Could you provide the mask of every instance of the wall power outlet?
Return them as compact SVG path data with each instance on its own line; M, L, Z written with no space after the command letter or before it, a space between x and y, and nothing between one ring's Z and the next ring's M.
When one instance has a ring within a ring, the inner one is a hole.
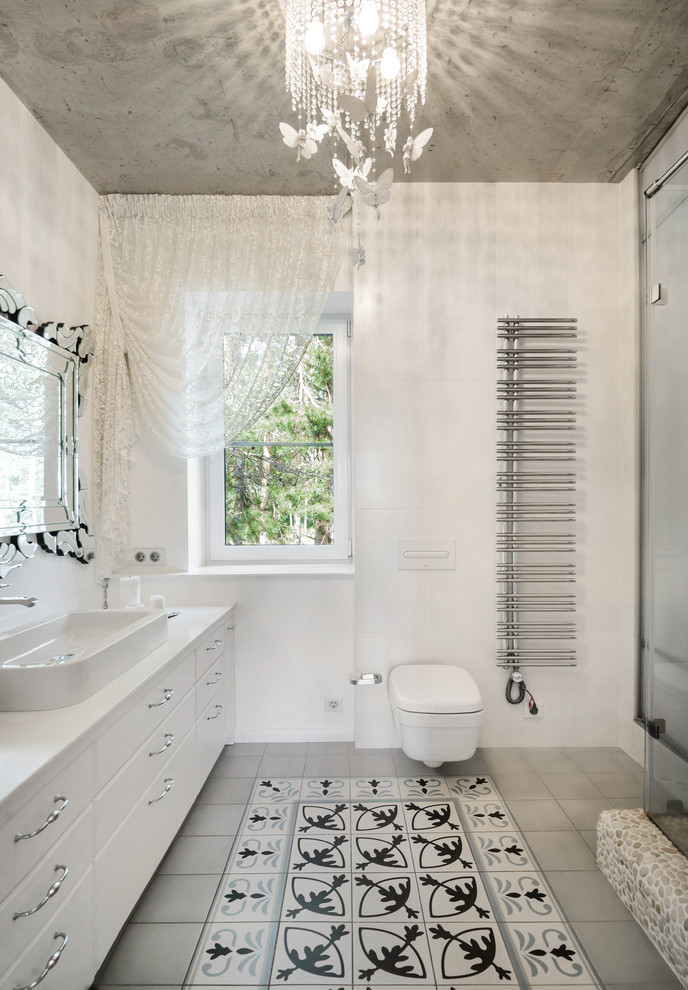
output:
M528 706L528 702L524 701L522 705L523 711L523 715L524 719L528 720L537 719L542 719L543 715L543 708L541 703L537 702L537 713L533 714L530 710Z
M343 705L342 699L337 697L325 697L324 702L325 710L330 711L335 711L339 712L342 711Z

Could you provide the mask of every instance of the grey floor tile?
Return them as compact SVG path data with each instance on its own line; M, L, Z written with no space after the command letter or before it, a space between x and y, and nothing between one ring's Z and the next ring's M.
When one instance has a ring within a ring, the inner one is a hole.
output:
M603 796L585 773L574 773L572 774L542 774L542 779L548 788L553 797L560 799L575 799L598 798Z
M521 831L532 830L536 831L567 830L574 829L574 825L561 807L559 803L552 798L547 799L519 800L504 798Z
M621 983L606 983L607 990L684 990L684 985L679 982L675 977L673 980L660 982L656 981L644 982L642 984L625 982Z
M216 835L233 836L238 832L244 813L245 808L243 804L224 805L220 804L196 804L187 817L180 831L179 835Z
M223 872L233 843L234 836L177 836L157 871L161 874L219 874Z
M127 990L184 990L183 985L176 984L173 986L145 985L139 984L135 985L127 984ZM122 984L116 986L112 984L105 985L99 982L97 986L97 990L121 990Z
M597 844L597 835L596 830L579 830L579 834L581 835L596 856Z
M534 854L541 868L546 871L553 870L590 870L596 868L596 863L593 854L588 845L579 833L575 831L536 831L524 830L524 835Z
M595 829L599 815L602 811L612 807L611 801L605 798L593 798L589 799L576 799L566 800L560 799L559 802L564 812L578 830L590 830Z
M566 750L556 748L551 749L535 750L527 750L528 759L533 768L539 773L547 773L551 774L560 773L572 773L579 772L579 768Z
M415 775L427 772L428 768L421 761L413 760L401 751L394 751L393 757L396 775L400 776ZM443 775L447 774L446 765L443 765L441 769Z
M643 990L652 982L670 981L676 977L638 924L632 921L588 921L575 923L573 927L586 949L605 986L612 987L622 982Z
M569 921L626 921L633 920L630 913L602 873L597 869L574 871L549 871L547 877Z
M329 741L321 742L309 742L307 745L307 753L309 756L317 754L342 755L350 755L354 750L353 742Z
M617 809L643 809L643 800L636 798L608 798L611 807Z
M210 775L211 778L222 777L246 777L255 776L258 772L263 757L259 755L247 756L223 756L216 763Z
M308 742L279 742L277 743L267 743L264 756L275 755L279 756L294 755L304 755L308 752Z
M305 766L306 754L305 750L300 754L287 754L282 756L266 754L263 758L261 762L258 774L261 777L279 776L282 777L299 777L303 775Z
M483 748L480 752L490 773L500 774L523 773L533 769L527 754L524 750L509 748Z
M644 782L642 773L620 772L616 773L607 772L605 773L588 773L587 776L604 796L610 798L633 798L639 800L642 805Z
M206 920L209 908L222 875L156 875L129 921L134 924L158 923L202 922Z
M208 780L200 791L197 800L198 804L245 804L248 800L254 785L255 777L247 778L213 778Z
M544 782L538 775L531 772L503 774L496 773L492 774L492 778L503 798L508 801L512 799L551 799L552 795Z
M357 750L350 758L350 771L352 776L362 776L371 775L375 776L386 775L396 775L396 767L393 755L390 751L385 751L385 755L375 756L362 755ZM423 769L427 772L427 768Z
M349 776L349 758L348 754L341 755L324 753L322 754L309 754L306 757L304 771L305 776L317 775L338 776Z
M264 755L267 743L235 743L224 746L223 754L238 756L243 756Z
M581 771L590 773L599 772L619 772L625 769L621 764L618 754L623 753L620 749L608 747L591 748L586 747L568 749L568 753L570 758Z
M476 774L479 775L488 773L487 764L482 756L477 753L472 757L463 761L449 761L443 764L439 769L442 775L447 777L456 776L472 775Z
M189 963L203 928L203 923L183 924L162 924L153 923L127 925L115 951L99 977L98 985L130 986L135 985L149 986L156 985L182 986Z

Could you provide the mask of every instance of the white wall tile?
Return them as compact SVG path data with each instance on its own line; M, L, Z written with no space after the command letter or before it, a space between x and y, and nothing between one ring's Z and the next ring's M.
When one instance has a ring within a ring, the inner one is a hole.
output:
M424 414L425 390L423 384L410 382L381 381L377 382L359 382L355 387L355 412L356 420L354 458L354 470L356 490L356 506L361 509L380 508L409 508L420 507L424 504L425 478Z
M486 499L494 500L496 467L495 456L496 402L494 381L429 381L426 393L425 450L426 504L431 508L468 507L480 507L485 505Z
M355 617L356 633L405 633L423 634L426 587L425 573L419 570L397 570L397 553L399 540L420 539L425 535L424 513L419 510L357 510L355 522Z

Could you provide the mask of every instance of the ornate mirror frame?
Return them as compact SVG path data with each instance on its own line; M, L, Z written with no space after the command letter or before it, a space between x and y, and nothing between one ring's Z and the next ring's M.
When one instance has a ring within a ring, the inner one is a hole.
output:
M77 418L83 411L89 363L93 352L90 328L56 323L38 324L35 313L4 276L0 276L0 364L0 408L5 407L0 420L0 458L0 578L35 554L37 548L88 563L94 558L93 543L85 513L85 489L79 480ZM31 480L21 481L22 470Z

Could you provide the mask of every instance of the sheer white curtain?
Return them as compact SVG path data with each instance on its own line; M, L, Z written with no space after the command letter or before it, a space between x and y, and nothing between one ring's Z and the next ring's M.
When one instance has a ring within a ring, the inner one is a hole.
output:
M99 569L107 573L130 547L129 482L137 436L171 454L186 458L215 452L257 418L280 391L315 330L345 248L341 231L330 232L324 197L283 197L114 195L101 198L100 216L102 269L96 299L97 360L94 372L94 480ZM226 387L230 400L225 421L223 394Z

